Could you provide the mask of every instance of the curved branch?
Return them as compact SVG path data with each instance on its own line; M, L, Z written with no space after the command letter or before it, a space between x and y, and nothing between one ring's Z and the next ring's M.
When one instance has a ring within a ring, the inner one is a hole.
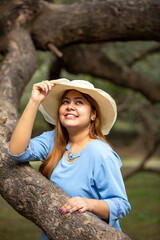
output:
M158 169L159 168L149 167L145 167L143 170L143 171L148 172L155 173L159 175L160 175L160 168Z
M123 68L116 63L110 60L98 45L74 45L71 47L65 47L63 50L63 56L61 60L61 65L69 72L75 74L81 73L86 74L90 74L96 77L111 81L111 82L124 87L130 88L141 93L151 101L154 102L160 102L160 82L154 82L141 75L140 73L133 71L128 68Z
M149 55L159 53L160 51L160 45L156 46L155 46L151 48L150 48L143 52L139 54L140 55L130 61L127 65L128 67L132 67L136 62L145 58Z
M158 140L154 142L151 147L147 152L146 154L138 166L132 169L125 174L123 178L125 179L123 180L126 180L132 176L140 171L144 171L148 168L145 167L145 164L155 152L160 142L160 139L156 139Z
M1 66L0 73L0 84L1 100L5 102L9 102L15 106L17 106L20 100L23 90L33 74L37 66L36 65L36 56L35 49L33 43L29 34L26 30L21 29L17 29L13 31L8 35L9 42L8 45L8 52ZM2 102L2 106L3 108L3 104Z
M104 1L82 2L70 5L57 5L46 3L44 10L35 20L32 25L31 32L37 48L43 49L47 49L48 43L53 43L56 47L60 48L66 45L76 43L85 43L109 41L152 40L160 41L160 20L159 16L160 12L160 0L156 1L141 1L137 2L131 1Z

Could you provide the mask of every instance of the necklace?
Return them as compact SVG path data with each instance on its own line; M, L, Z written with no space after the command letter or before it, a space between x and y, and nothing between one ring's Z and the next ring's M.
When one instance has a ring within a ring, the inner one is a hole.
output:
M80 157L80 153L72 155L71 152L69 142L68 143L66 147L67 152L68 150L68 159L66 159L70 162L71 162L75 159L79 157Z

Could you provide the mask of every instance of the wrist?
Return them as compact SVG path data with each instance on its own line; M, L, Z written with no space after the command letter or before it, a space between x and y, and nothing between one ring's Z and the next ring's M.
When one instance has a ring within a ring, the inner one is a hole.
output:
M33 107L37 108L38 109L40 104L42 103L38 100L33 100L35 99L30 98L28 104L32 106Z

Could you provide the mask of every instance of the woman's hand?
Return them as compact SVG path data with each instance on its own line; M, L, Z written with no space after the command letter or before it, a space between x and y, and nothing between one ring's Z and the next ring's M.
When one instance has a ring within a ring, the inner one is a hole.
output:
M60 209L62 214L67 213L71 213L77 211L78 211L81 213L87 211L91 212L96 215L103 219L109 220L109 208L107 204L104 200L91 199L87 199L82 197L74 197L69 199L68 199L66 203L63 205L61 209Z
M46 80L47 81L44 81L34 84L32 90L31 94L31 98L30 99L35 102L41 103L46 97L48 94L50 90L51 92L53 85L54 87L54 81L50 81Z
M92 201L91 199L87 199L82 197L75 197L68 199L66 203L62 206L61 211L61 213L71 213L77 211L81 212L90 211L91 213L92 209Z

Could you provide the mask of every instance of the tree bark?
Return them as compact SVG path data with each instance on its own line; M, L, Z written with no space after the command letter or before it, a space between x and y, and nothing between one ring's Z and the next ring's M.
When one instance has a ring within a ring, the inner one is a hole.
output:
M58 5L46 4L46 8L44 12L37 17L33 23L31 31L32 32L32 36L37 47L41 49L48 49L48 43L52 43L59 48L69 44L78 43L86 43L108 41L150 40L160 41L160 21L159 17L160 11L160 1L138 2L130 1L119 1L121 2L113 1L96 1L92 2L84 2L71 5Z
M26 27L30 30L33 39L37 48L44 50L48 49L48 44L53 43L56 47L61 48L66 45L76 43L84 43L114 41L148 40L160 41L160 20L159 16L160 12L160 0L143 2L125 1L116 2L118 1L90 1L67 5L58 5L49 3L42 0L32 1L34 0L17 0L15 1L11 0L0 7L2 14L0 18L1 25L0 29L1 33L1 39L9 30L13 28L13 22L17 21L17 23ZM6 42L1 40L1 49L6 48Z

